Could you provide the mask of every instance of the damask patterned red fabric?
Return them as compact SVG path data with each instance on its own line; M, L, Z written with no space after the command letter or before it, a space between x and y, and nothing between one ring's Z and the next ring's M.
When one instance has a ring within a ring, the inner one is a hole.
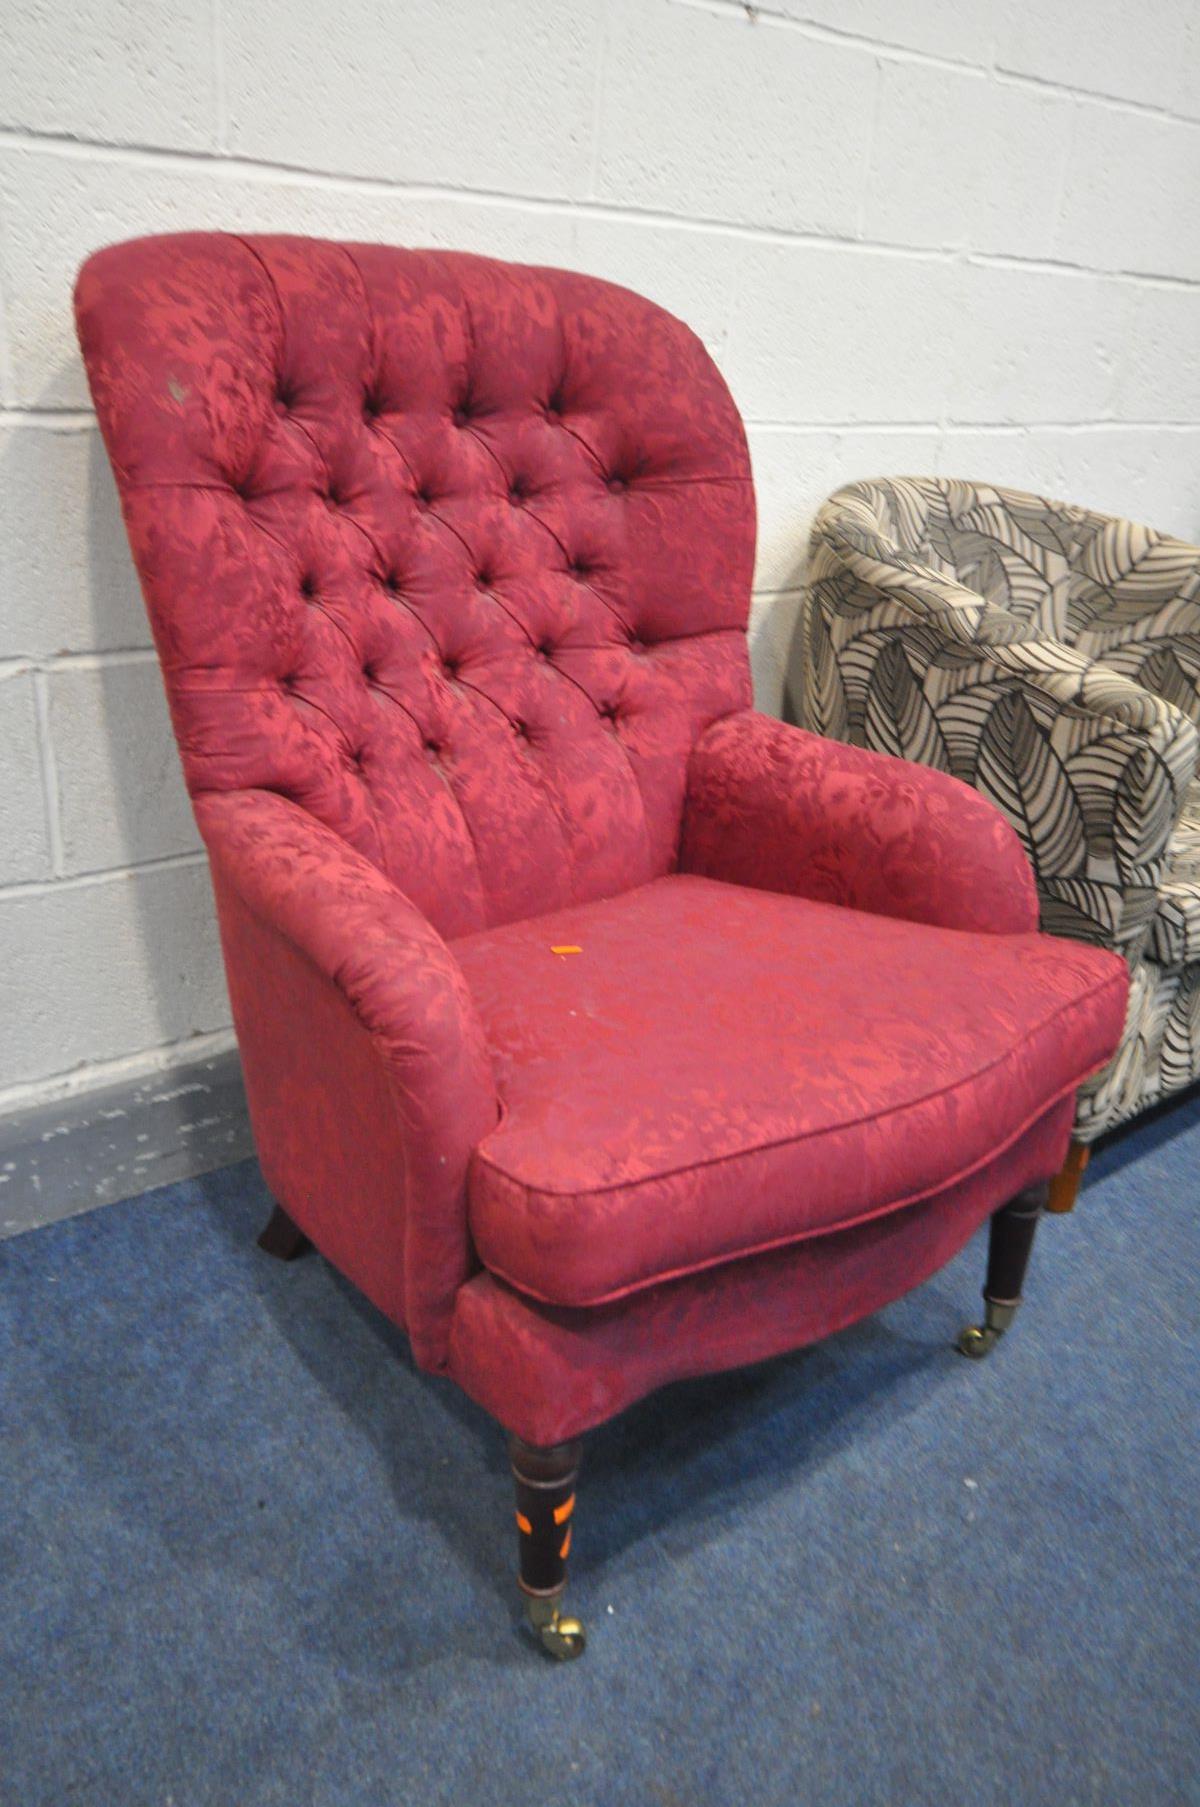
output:
M457 941L453 947L481 1017L504 1104L504 1119L478 1145L471 1171L468 1218L484 1265L529 1295L567 1306L602 1303L655 1281L895 1210L982 1166L1098 1066L1120 1028L1127 984L1120 961L1039 935L965 933L679 874L612 899L574 907Z
M744 432L727 390L694 334L636 295L584 277L456 255L199 233L138 241L91 258L76 289L80 337L158 647L185 771L210 856L255 1133L271 1189L320 1248L411 1336L418 1361L447 1371L522 1435L573 1435L657 1381L803 1341L916 1283L1014 1189L1059 1164L1071 1106L1054 1104L1116 1041L1124 968L1094 950L1048 967L1030 927L1030 882L999 819L938 775L817 742L752 715L745 637L755 522ZM547 937L563 935L582 955L552 955Z
M1072 1108L1070 1099L1054 1107L987 1166L921 1203L853 1227L703 1270L630 1295L612 1304L578 1310L536 1303L484 1270L459 1292L451 1333L450 1371L484 1407L530 1443L551 1444L576 1437L664 1383L760 1361L823 1339L900 1297L954 1257L1000 1201L1058 1168L1069 1133Z
M151 616L191 791L262 789L289 797L377 866L444 935L464 932L562 902L609 894L667 871L674 857L687 757L701 728L750 699L744 634L753 548L753 506L744 436L730 398L697 339L648 303L605 283L458 256L289 240L187 235L118 246L89 260L78 285L79 334Z
M261 791L202 794L196 801L198 820L208 843L252 1117L268 1185L291 1203L317 1246L408 1331L420 1358L440 1359L456 1290L473 1269L464 1209L466 1171L475 1144L498 1122L499 1102L482 1026L457 963L432 926L368 860L293 803Z
M681 857L683 869L770 891L781 891L918 922L999 934L1030 932L1038 925L1038 901L1031 867L1010 824L971 788L942 773L824 739L753 712L728 715L699 739L690 763Z

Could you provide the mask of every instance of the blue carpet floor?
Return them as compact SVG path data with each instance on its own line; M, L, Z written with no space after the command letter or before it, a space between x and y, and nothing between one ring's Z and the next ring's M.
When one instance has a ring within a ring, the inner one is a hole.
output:
M669 1389L593 1436L586 1456L571 1593L592 1634L582 1663L554 1667L517 1630L510 1491L501 1435L453 1387L417 1374L399 1337L317 1257L284 1268L253 1248L269 1201L250 1163L0 1244L0 1799L6 1807L323 1807L598 1803L598 1807L876 1803L1161 1804L1200 1801L1197 1303L1200 1232L1200 1099L1194 1095L1101 1151L1076 1216L1044 1224L1019 1325L987 1364L967 1364L948 1347L982 1282L983 1238L919 1292L828 1344L747 1372Z

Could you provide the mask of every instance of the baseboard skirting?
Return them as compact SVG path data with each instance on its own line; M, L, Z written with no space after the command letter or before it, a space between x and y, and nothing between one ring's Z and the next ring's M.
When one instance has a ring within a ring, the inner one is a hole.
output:
M236 1048L134 1078L0 1115L0 1239L238 1161L253 1153L240 1061Z

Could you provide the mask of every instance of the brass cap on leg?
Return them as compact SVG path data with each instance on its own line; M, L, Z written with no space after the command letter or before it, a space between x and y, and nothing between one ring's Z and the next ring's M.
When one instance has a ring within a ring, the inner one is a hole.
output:
M973 1359L980 1359L989 1354L1005 1331L1011 1326L1020 1301L996 1301L985 1297L984 1322L982 1326L968 1326L961 1332L956 1345L959 1352Z

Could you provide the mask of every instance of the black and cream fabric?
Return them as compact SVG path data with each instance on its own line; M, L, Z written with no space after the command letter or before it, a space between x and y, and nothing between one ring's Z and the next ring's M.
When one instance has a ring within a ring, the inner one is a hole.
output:
M1133 982L1125 1039L1112 1064L1080 1096L1077 1136L1085 1142L1200 1076L1200 784L1196 780L1200 715L1200 549L1136 524L1016 491L944 478L893 478L853 483L826 501L813 526L794 693L804 725L829 736L937 767L970 783L997 804L1016 827L1036 871L1045 930L1117 948L1130 962Z

